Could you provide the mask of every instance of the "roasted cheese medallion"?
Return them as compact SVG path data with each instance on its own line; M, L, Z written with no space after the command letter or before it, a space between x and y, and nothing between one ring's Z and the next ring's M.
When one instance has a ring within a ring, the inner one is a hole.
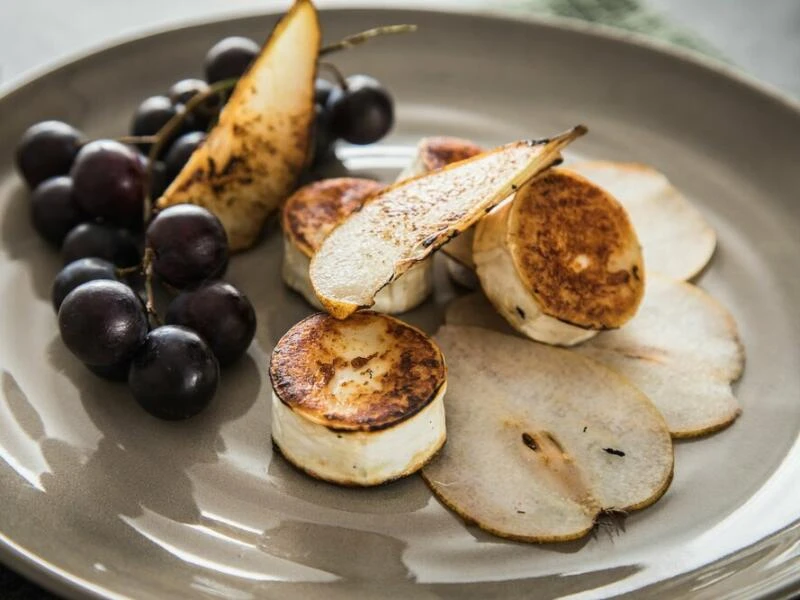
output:
M598 330L618 328L634 316L644 294L644 269L639 241L624 209L612 196L579 175L562 169L552 169L517 190L514 201L503 204L479 222L473 247L478 276L485 293L500 314L516 329L534 340L557 345L573 345L593 337Z
M333 229L361 207L366 199L383 188L381 183L368 179L344 177L313 182L299 189L288 199L283 208L281 221L284 237L284 255L282 267L282 276L286 285L298 292L315 308L323 309L310 283L309 270L310 262L325 238ZM411 309L423 302L432 290L432 264L429 260L418 263L403 275L383 288L376 296L373 308L376 312L401 313Z
M433 340L423 332L392 317L368 311L357 313L342 321L325 314L315 314L298 323L283 336L273 351L270 367L270 376L273 389L272 414L272 439L287 460L311 476L337 484L357 486L377 485L417 472L445 443L444 397L446 388L446 370L443 355Z

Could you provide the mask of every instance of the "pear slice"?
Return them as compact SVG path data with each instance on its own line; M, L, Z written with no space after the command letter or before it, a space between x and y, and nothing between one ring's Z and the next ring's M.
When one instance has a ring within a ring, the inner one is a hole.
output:
M419 177L396 183L370 198L360 210L331 232L311 261L310 274L313 287L322 304L334 317L343 319L358 309L372 306L377 292L464 230L512 193L521 185L560 159L560 150L587 130L583 127L577 127L552 139L537 142L519 141Z
M552 169L519 189L512 202L505 203L482 219L476 227L473 255L482 288L499 313L517 330L534 340L561 345L572 345L593 337L598 330L620 327L635 314L644 292L642 257L637 236L623 208L614 198L584 178L563 169Z
M498 536L528 542L552 542L579 538L589 532L602 512L643 508L655 502L667 490L673 473L673 448L665 423L656 409L639 390L605 366L570 352L478 328L445 325L435 337L448 362L448 391L445 403L448 441L442 451L422 470L423 477L438 498L461 517Z
M159 208L181 203L193 203L206 207L220 219L226 230L230 249L234 251L245 250L256 242L266 220L292 191L305 164L314 112L314 82L321 35L316 9L310 0L297 0L287 14L280 20L260 54L237 84L216 125L157 203Z
M569 168L589 179L609 192L626 208L642 243L645 264L648 274L653 272L683 280L689 280L698 274L711 259L716 245L716 234L699 210L669 182L665 175L647 166L638 164L598 161L572 164Z
M281 223L284 236L284 253L282 267L282 277L287 286L302 294L311 305L318 309L322 308L313 290L309 277L309 267L311 259L331 230L355 211L359 210L367 198L381 189L383 185L373 180L347 177L320 180L306 185L296 191L283 205ZM425 300L432 290L433 284L432 261L428 259L415 265L399 278L380 290L376 296L373 308L376 312L401 313L410 310Z
M637 316L621 329L602 333L593 339L570 350L599 361L622 375L645 393L664 416L672 436L677 438L694 437L721 429L732 423L742 411L730 385L741 376L744 365L744 353L734 319L725 308L705 292L693 285L654 275L648 278L647 291ZM447 324L477 326L505 333L513 331L507 323L496 313L483 295L476 293L456 299L446 309Z
M482 153L484 149L470 140L447 136L423 137L418 144L416 156L410 165L399 174L397 181L424 174ZM480 285L475 273L475 266L472 257L472 248L474 236L474 225L444 245L441 250L445 256L448 274L458 284L468 289L478 289Z

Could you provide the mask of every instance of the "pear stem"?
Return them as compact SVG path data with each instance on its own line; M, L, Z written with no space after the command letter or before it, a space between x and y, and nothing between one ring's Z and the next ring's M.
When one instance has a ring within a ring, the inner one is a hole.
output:
M411 24L401 24L378 27L348 36L333 44L323 47L319 52L319 57L342 50L349 49L362 44L376 37L413 32L417 30L417 25Z
M160 152L169 138L176 133L188 116L192 114L207 99L235 87L239 79L227 79L212 84L209 89L192 97L186 104L184 110L170 118L154 137L156 138L149 149L146 176L146 190L144 200L144 224L149 223L152 211L152 200L150 190L154 166Z

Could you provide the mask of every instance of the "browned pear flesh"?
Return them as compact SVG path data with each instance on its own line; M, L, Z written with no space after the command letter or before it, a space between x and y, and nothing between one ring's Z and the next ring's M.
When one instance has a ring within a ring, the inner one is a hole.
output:
M716 243L716 234L701 212L682 194L672 185L665 175L646 165L603 161L591 161L569 165L570 169L582 175L603 188L619 200L628 212L642 243L645 265L648 273L656 273L688 281L702 270L712 257Z
M594 336L594 331L619 327L634 316L644 294L644 270L638 238L624 209L615 198L583 177L563 169L551 169L520 188L511 202L502 205L481 220L477 226L473 254L482 288L499 313L517 330L535 340L553 344L572 345Z
M667 490L673 474L673 451L670 435L660 414L638 389L607 367L571 352L479 328L446 325L434 336L448 361L449 385L445 401L448 443L423 471L423 477L439 500L467 521L501 537L528 542L553 542L578 538L589 532L602 512L635 510L652 504Z
M400 173L396 181L401 181L408 178L421 175L478 155L484 151L482 147L469 140L461 138L448 136L423 137L418 143L416 156L410 165ZM474 271L474 264L472 260L472 245L474 233L474 226L445 244L441 249L443 254L454 260L460 265Z
M654 275L649 278L644 300L636 318L618 330L606 332L570 350L600 362L619 373L645 393L663 415L672 436L678 438L693 437L713 432L731 424L742 411L732 389L732 383L741 376L744 366L744 352L734 319L724 306L696 286ZM446 316L447 324L478 326L505 333L514 332L496 313L483 295L477 293L461 297L448 306Z
M515 142L433 172L396 183L371 197L360 210L331 232L311 262L310 275L316 293L325 309L337 318L345 318L360 308L371 307L378 291L477 221L485 213L501 202L527 181L560 159L560 150L586 131L584 127L577 127L550 140Z
M278 23L262 51L238 83L207 139L192 155L188 162L157 203L158 209L181 203L192 203L206 207L216 215L224 225L231 251L242 251L256 243L266 220L291 193L306 162L313 116L314 83L321 32L315 7L310 0L297 0L289 11Z

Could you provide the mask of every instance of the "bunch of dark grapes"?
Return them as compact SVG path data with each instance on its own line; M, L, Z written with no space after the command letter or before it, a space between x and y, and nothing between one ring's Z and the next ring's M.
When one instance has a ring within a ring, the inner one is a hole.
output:
M166 208L145 224L145 202L160 197L189 160L215 123L227 95L212 92L210 85L241 78L260 51L259 44L245 37L229 37L218 42L206 54L203 79L187 78L174 83L164 94L147 98L137 107L126 138L88 140L79 129L59 121L43 121L28 128L17 145L17 168L31 190L32 225L42 238L61 251L64 266L55 279L51 294L62 338L67 348L97 376L127 382L137 401L150 413L164 419L184 419L201 411L211 400L217 388L220 366L230 365L245 353L255 333L256 319L252 305L241 291L221 280L229 262L226 232L217 217L202 207L187 204ZM377 142L392 128L394 117L392 98L376 79L362 75L344 77L334 69L337 84L318 78L315 83L314 164L331 158L338 138L357 145ZM166 324L162 325L151 300L153 277L175 294L165 313ZM145 276L145 295L133 284ZM199 94L206 98L194 102L191 112L185 107Z
M166 325L161 325L153 311L150 295L143 298L126 283L124 273L113 262L98 256L80 258L68 263L56 277L52 290L52 301L56 310L62 339L69 350L97 375L109 379L126 381L138 403L150 413L164 419L182 419L195 415L208 405L216 392L220 367L233 363L246 352L255 334L256 320L254 309L245 295L234 286L218 279L228 263L228 246L224 229L217 217L202 207L186 204L170 207L158 213L145 230L143 270L149 278L154 273L167 288L178 292L166 310ZM99 227L95 224L85 224L78 227Z

